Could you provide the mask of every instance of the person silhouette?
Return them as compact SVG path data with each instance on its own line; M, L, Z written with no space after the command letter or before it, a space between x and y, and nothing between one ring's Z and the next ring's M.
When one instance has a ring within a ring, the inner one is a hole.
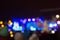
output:
M29 40L39 40L39 39L36 33L33 33L32 36L30 36Z
M23 33L17 32L14 37L15 40L25 40L25 39L22 34Z

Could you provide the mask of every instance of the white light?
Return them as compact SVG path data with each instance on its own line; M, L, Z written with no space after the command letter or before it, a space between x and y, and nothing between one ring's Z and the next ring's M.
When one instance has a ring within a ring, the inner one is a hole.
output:
M13 29L14 30L18 31L19 29L19 23L18 22L14 22Z
M32 21L35 21L35 18L32 18Z
M17 31L20 30L19 27L15 26L13 26L13 30Z
M58 25L55 23L54 26L55 27Z
M59 18L59 15L56 15L56 18Z
M57 24L60 24L60 21L57 21Z
M33 31L37 31L35 30L37 29L32 26L30 26L30 30Z
M54 34L55 32L56 31L52 30L51 33Z
M31 20L29 17L28 21L30 22Z
M14 22L14 26L19 26L19 23L18 22Z
M51 24L49 24L49 27L53 27L53 25Z

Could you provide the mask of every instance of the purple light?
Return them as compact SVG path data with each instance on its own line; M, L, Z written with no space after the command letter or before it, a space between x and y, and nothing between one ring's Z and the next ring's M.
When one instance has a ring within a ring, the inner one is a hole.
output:
M49 28L50 31L53 29Z
M57 29L54 29L54 31L57 31Z
M21 20L20 18L20 22L23 22L22 18Z
M10 23L12 24L8 24L9 28L10 27L14 24Z
M25 18L23 21L24 25L25 24L27 20Z
M8 29L9 33L11 30L12 29Z

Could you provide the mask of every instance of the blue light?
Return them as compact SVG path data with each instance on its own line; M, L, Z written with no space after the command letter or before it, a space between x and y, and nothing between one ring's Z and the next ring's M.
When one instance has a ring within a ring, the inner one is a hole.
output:
M19 29L19 23L18 22L14 22L13 26L13 30L18 31Z
M27 23L27 24L26 28L27 26L27 30L34 31L35 30L36 32L36 29L35 29L37 26L35 22L31 22Z
M18 18L13 18L12 21L15 22L19 22L21 20Z
M19 27L20 31L24 31L24 28L21 26Z
M20 22L23 22L22 18L21 20L20 18Z
M8 24L9 27L12 27L12 24Z
M44 17L40 17L40 18L43 22L45 20Z
M14 22L13 26L13 30L16 31L23 31L24 29L21 25L20 27L18 22Z
M43 23L43 20L41 19L38 20L42 23Z
M57 27L57 26L56 22L53 26L56 27Z
M32 26L30 26L30 30L33 31L37 31L35 30L37 29Z
M50 22L49 27L54 28L52 27L56 27L59 26L55 23L51 23Z
M23 21L23 23L24 25L27 21L25 18Z
M38 27L37 27L37 30L44 30L43 26L42 28Z
M51 24L50 22L49 27L51 27L52 29L53 26L52 22Z

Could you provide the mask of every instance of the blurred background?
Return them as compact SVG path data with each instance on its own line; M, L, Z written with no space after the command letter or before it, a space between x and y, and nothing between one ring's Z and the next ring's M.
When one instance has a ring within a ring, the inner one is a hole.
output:
M20 0L22 1L18 0L1 0L0 3L0 40L21 40L19 39L24 40L59 40L60 38L60 2L59 1L55 1L55 0L54 1L48 0L38 0L40 1L36 0Z

